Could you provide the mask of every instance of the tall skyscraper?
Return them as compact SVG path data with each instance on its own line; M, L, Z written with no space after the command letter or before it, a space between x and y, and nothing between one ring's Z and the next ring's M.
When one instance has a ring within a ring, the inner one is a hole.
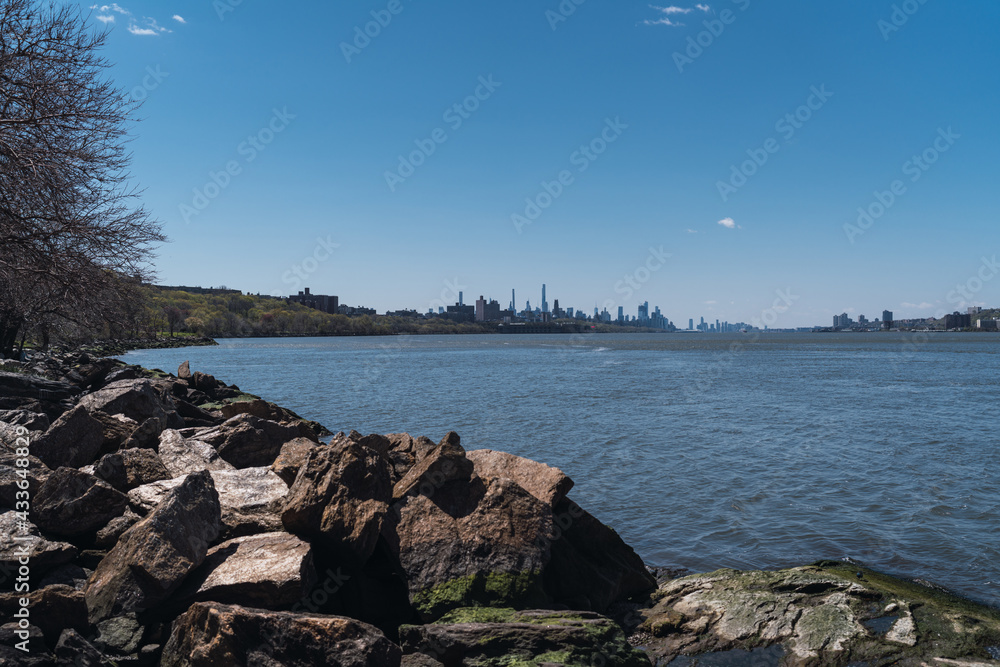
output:
M689 318L689 325L688 330L694 331L694 323L693 318Z
M459 294L459 306L464 305L464 295L462 291L460 291Z
M542 313L549 313L547 298L546 300L546 286L544 283L542 286Z
M510 310L516 314L516 298L515 291L516 290L512 289L512 297Z
M618 312L617 321L619 322L623 322L624 320L624 309L623 305L618 307Z

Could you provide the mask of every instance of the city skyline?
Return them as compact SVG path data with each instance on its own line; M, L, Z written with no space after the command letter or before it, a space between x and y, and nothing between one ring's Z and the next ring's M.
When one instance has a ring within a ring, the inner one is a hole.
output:
M287 296L307 285L350 285L354 300L382 311L431 303L453 282L506 303L510 285L533 295L541 282L564 303L634 310L645 300L669 312L746 322L770 311L779 291L798 297L777 324L792 327L831 322L833 315L894 311L900 317L925 317L1000 301L994 245L997 205L991 193L1000 138L992 111L1000 100L992 65L1000 59L1000 6L980 3L917 3L915 12L894 17L895 0L850 0L834 5L724 0L699 9L681 2L669 25L647 2L584 3L563 17L556 2L481 5L444 0L431 6L404 1L385 26L385 5L330 4L277 13L254 3L136 0L106 12L79 5L112 31L106 51L116 82L144 104L132 147L135 183L171 241L158 251L159 283L239 286L246 291ZM162 30L131 29L139 16L155 19ZM263 50L247 34L266 36L271 48Z

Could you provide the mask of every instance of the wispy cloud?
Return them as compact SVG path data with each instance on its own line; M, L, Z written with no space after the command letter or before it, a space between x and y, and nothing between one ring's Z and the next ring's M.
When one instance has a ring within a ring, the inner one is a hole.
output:
M686 231L690 234L696 234L698 233L697 230L692 229L688 228Z
M137 18L127 9L115 3L104 5L93 5L88 8L98 11L96 19L105 24L116 22L115 13L129 18L127 29L130 34L141 36L155 36L172 31L158 24L155 19L148 17ZM183 24L187 23L180 15L174 15L173 19Z
M922 310L933 308L936 305L928 302L922 302L918 304L907 302L903 302L901 305L905 308L910 308Z
M718 302L715 300L709 300L704 302L706 306L707 305L716 305Z
M728 229L742 229L742 227L736 224L733 218L728 217L718 221L718 225L722 226Z
M689 14L697 9L707 13L711 10L710 6L706 4L697 4L694 8L677 6L672 5L663 7L665 6L650 5L650 8L660 12L663 16L657 19L651 19L644 21L644 25L663 25L673 27L677 27L684 26L684 23L674 20L669 17Z
M650 6L668 15L675 14L687 14L694 10L690 8L684 8L676 6L661 7L655 6Z
M697 3L696 8L702 11L707 13L707 12L711 11L711 9L709 5L705 4L698 4Z

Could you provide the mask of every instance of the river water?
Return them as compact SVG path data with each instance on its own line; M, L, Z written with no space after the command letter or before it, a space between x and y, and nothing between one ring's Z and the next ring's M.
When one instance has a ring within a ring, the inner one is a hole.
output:
M437 442L449 429L458 432L466 449L492 448L556 465L576 481L572 498L620 533L648 563L704 571L720 568L772 568L849 557L886 572L929 580L986 603L1000 606L1000 334L871 334L660 335L494 336L486 335L220 340L220 347L136 351L122 357L128 362L175 372L181 362L323 423L332 430L427 435Z

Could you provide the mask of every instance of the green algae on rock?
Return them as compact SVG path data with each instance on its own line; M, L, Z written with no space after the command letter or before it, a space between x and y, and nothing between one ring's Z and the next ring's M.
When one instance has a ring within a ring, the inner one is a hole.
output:
M822 561L814 565L778 571L739 571L726 569L669 581L656 592L657 604L643 613L646 619L641 628L651 638L645 643L656 665L665 665L678 656L695 656L736 649L749 650L779 645L783 650L782 663L841 666L851 664L945 665L952 661L997 665L986 648L1000 644L1000 612L930 587L903 580L841 561Z

